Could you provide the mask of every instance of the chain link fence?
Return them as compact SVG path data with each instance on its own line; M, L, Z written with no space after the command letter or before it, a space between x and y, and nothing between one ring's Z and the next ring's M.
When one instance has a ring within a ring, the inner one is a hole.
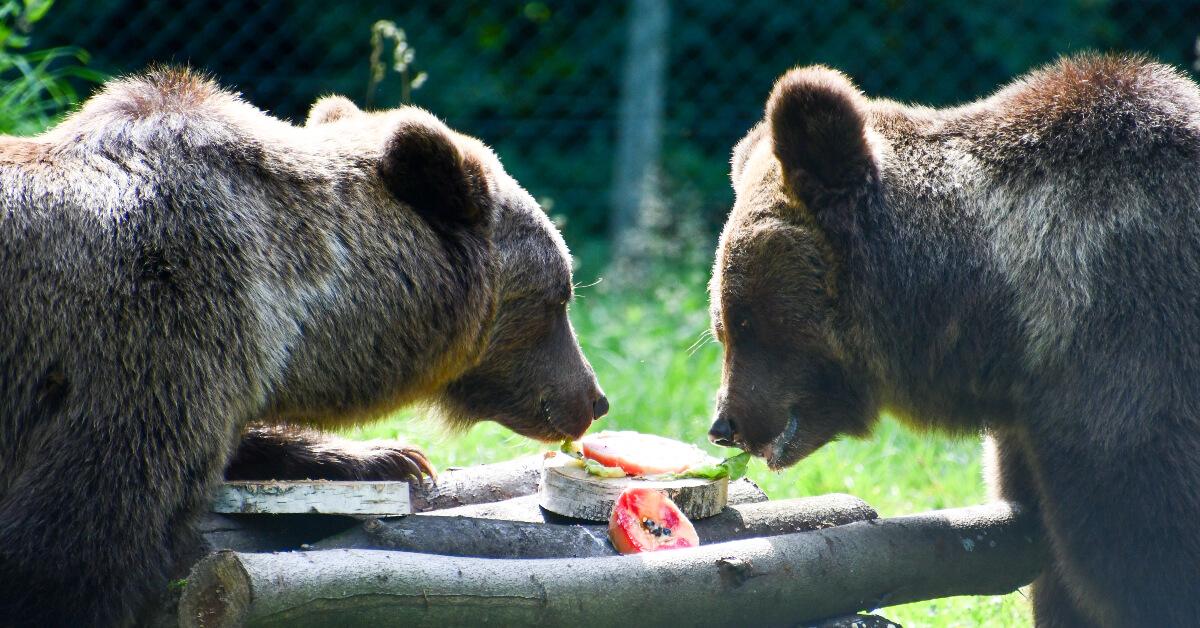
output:
M314 0L218 1L60 0L34 33L35 46L78 45L92 53L94 67L115 75L135 71L155 62L186 64L206 70L276 115L300 122L315 97L340 92L363 104L368 98L371 25L378 20L395 21L416 53L411 68L428 76L411 100L494 146L511 173L563 221L571 240L595 240L609 231L618 124L632 3L490 0L386 2L375 0L336 3ZM822 63L847 71L869 95L940 105L976 98L1025 70L1077 50L1141 51L1190 71L1200 24L1200 0L1070 0L1062 2L836 1L813 2L670 0L665 38L666 55L661 128L661 196L673 220L696 220L711 230L722 221L731 199L727 177L729 150L759 116L774 78L796 64ZM398 75L386 76L371 101L376 108L398 105L402 92Z

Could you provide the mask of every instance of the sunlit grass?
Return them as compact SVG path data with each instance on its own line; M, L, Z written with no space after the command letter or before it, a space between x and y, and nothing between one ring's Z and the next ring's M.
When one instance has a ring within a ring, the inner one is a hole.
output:
M640 290L615 290L604 285L581 290L571 312L582 345L612 403L612 412L592 429L628 429L661 434L702 445L715 454L729 453L707 443L705 437L720 373L720 347L709 339L705 269L656 280L656 287ZM887 516L982 503L986 497L980 467L979 439L955 439L916 433L886 417L869 439L835 441L791 469L772 473L758 460L751 465L750 476L774 499L838 492L856 494ZM435 421L407 411L383 423L353 432L359 438L403 438L422 446L439 468L497 461L544 450L546 446L524 440L491 423L483 423L460 435L447 434ZM1022 626L1031 624L1028 602L1021 593L1002 596L951 598L884 609L882 614L907 626Z

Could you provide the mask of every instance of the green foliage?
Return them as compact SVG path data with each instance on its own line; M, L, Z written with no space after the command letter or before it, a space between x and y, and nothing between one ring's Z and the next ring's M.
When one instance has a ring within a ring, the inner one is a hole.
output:
M88 62L88 53L74 46L57 47L39 50L28 50L30 43L29 34L35 24L46 16L54 0L4 0L0 5L0 133L24 135L38 132L50 125L60 115L80 99L70 79L100 82L104 76L83 66Z
M571 314L582 345L612 403L612 411L592 429L633 430L672 437L696 444L720 458L737 452L708 444L706 436L721 369L721 350L708 333L706 266L695 264L669 272L658 268L645 287L612 289L609 281L578 290ZM869 439L835 441L791 469L771 473L759 459L750 462L748 475L774 499L839 492L858 495L886 516L983 503L986 498L982 480L980 439L956 439L914 432L886 417ZM460 435L437 431L437 421L426 421L415 412L403 412L387 422L353 431L352 436L363 438L401 438L422 446L439 468L492 462L551 449L558 445L533 443L490 423L483 423ZM885 609L882 614L907 626L999 626L1030 625L1029 604L1021 592L1003 596L951 598ZM586 284L594 282L587 269L601 265L588 262L578 275Z
M391 44L391 70L401 76L401 102L405 104L411 103L412 91L419 89L429 77L426 72L411 73L411 67L415 59L415 49L409 44L405 31L389 20L379 20L372 25L371 33L370 77L365 102L368 107L372 105L376 91L385 78L389 68L383 61L386 42Z

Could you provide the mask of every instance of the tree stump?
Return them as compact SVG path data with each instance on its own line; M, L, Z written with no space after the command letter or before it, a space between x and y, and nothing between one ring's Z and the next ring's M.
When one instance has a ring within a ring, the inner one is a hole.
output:
M564 455L555 455L545 460L539 492L540 504L544 509L572 518L607 522L619 495L628 487L648 488L661 491L669 496L686 516L692 519L700 519L720 513L728 501L728 478L721 478L717 480L690 479L659 481L637 477L611 478L596 477L575 464L575 459Z

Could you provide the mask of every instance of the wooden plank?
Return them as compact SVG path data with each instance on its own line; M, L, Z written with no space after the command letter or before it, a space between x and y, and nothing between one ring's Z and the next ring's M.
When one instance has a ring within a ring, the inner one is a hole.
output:
M302 513L352 515L397 516L411 513L410 488L407 482L393 481L370 482L366 481L235 481L224 483L219 490L210 510L219 513L259 514L295 514Z

